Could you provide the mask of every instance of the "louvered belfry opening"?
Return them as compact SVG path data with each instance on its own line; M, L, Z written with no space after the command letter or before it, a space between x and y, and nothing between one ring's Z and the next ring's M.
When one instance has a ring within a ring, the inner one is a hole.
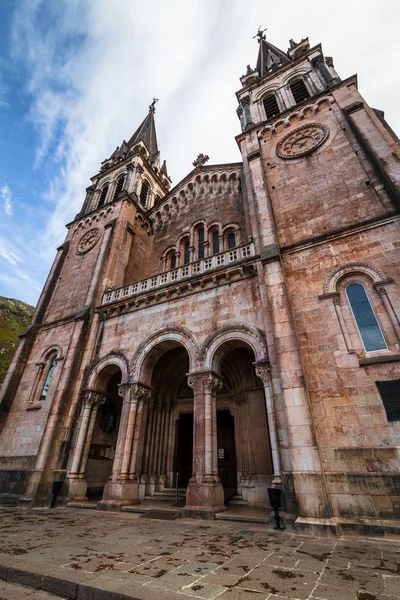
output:
M143 181L140 194L140 201L143 206L147 205L146 204L148 194L149 190L149 186L147 182L145 181Z
M294 81L290 84L290 88L294 98L296 104L299 104L310 97L310 95L302 78Z
M117 199L118 196L121 191L122 191L124 182L125 176L122 176L118 179L114 194L114 200Z
M108 186L106 186L102 189L98 205L98 208L102 207L104 204L107 196L108 190Z
M267 96L263 99L264 111L265 109L266 118L269 119L275 116L279 115L280 111L274 94L272 94Z

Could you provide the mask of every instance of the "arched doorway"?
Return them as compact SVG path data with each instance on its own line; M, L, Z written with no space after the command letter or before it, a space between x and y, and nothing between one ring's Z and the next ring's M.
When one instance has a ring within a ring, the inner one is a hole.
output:
M81 405L73 446L72 457L68 475L70 500L100 500L104 489L112 473L115 460L122 406L122 402L117 390L123 376L119 364L121 360L105 360L105 366L99 365L93 372L89 380L89 387L82 392Z
M150 351L144 363L152 391L152 399L148 406L146 417L143 444L142 463L139 491L140 500L156 496L173 502L175 498L174 491L177 485L182 498L192 472L193 424L193 392L187 383L187 374L189 370L189 356L185 347L178 342L169 340L156 345Z
M254 365L256 357L253 350L246 341L238 339L231 339L218 346L213 358L214 370L223 377L223 385L216 396L218 456L218 473L224 488L225 502L245 501L252 506L269 506L267 487L271 486L273 476L273 467L263 384L256 374Z
M112 374L113 369L108 368L109 374L109 378L105 388L105 402L99 408L94 427L90 445L85 475L87 483L87 496L89 500L101 500L104 488L112 473L117 443L118 432L121 414L122 404L122 400L118 393L118 386L121 382L121 372L118 370Z

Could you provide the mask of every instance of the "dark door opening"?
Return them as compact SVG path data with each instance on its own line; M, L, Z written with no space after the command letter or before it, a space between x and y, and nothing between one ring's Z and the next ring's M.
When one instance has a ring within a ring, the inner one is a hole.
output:
M192 473L193 447L193 413L182 413L179 418L178 425L178 442L177 469L179 480L179 487L187 487Z
M237 471L236 456L235 441L234 418L229 411L218 411L217 414L218 468L218 473L222 483L224 490L225 503L237 492Z

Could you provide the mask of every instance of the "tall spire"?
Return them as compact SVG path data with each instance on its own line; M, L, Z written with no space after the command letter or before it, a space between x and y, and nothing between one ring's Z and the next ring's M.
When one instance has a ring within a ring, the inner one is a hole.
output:
M152 157L158 153L158 148L154 116L155 110L155 104L158 100L155 97L149 107L149 113L127 143L130 149L136 142L142 141L146 146L149 151L150 157Z
M264 32L260 28L254 37L258 37L259 50L256 68L261 78L263 78L278 67L291 61L289 60L288 54L267 42Z

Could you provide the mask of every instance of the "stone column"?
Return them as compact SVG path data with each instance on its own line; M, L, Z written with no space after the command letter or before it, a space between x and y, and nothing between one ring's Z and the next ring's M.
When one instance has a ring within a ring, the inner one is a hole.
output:
M374 287L381 297L387 313L394 329L397 337L398 341L400 341L400 323L398 317L385 287L388 282L384 282L380 284L379 282L375 284L374 283Z
M246 131L254 126L254 124L251 113L250 108L250 98L251 97L247 96L243 98L242 97L241 103L244 113L244 120L245 124L244 129Z
M272 482L275 487L281 487L281 464L278 441L276 416L271 387L271 376L269 363L255 363L255 371L257 376L263 383L267 417L270 441L273 468L274 472L274 477Z
M130 394L129 411L128 418L126 435L125 439L122 459L121 472L119 476L120 480L124 480L128 479L133 437L138 403L138 398L136 393L135 395L135 390L130 389Z
M125 400L128 407L125 428L119 435L122 447L121 468L118 478L110 478L105 487L102 500L99 504L100 508L104 508L110 510L120 510L122 505L133 504L139 503L139 486L135 472L136 466L136 461L142 421L142 413L144 400L151 396L151 388L138 382L125 384L122 393L127 393Z
M134 166L133 164L129 164L126 166L127 172L124 182L123 189L127 191L129 194L131 182L133 171L134 173Z
M222 379L213 372L188 373L188 385L194 390L194 428L193 451L193 467L192 476L189 482L184 512L185 516L196 515L205 518L212 518L215 513L225 510L223 489L218 474L214 474L215 461L214 457L217 452L216 428L214 424L216 420L216 391L222 387Z
M129 479L133 480L138 479L136 471L136 466L139 447L142 423L144 404L145 402L150 400L151 394L150 390L147 390L142 387L137 391L138 397L138 406L137 410L135 428L132 447L132 453L130 462L129 475Z
M82 470L84 449L86 448L86 442L92 410L96 407L96 413L99 406L105 402L106 396L102 393L95 390L84 390L82 394L82 411L78 435L73 456L72 463L68 477L70 481L69 490L69 495L70 499L74 499L87 500L86 496L87 486L86 480L80 474ZM86 460L85 465L86 468Z
M88 459L89 457L89 453L95 425L98 412L99 404L93 406L90 418L86 439L85 445L83 450L81 464L79 470L79 478L84 478Z

